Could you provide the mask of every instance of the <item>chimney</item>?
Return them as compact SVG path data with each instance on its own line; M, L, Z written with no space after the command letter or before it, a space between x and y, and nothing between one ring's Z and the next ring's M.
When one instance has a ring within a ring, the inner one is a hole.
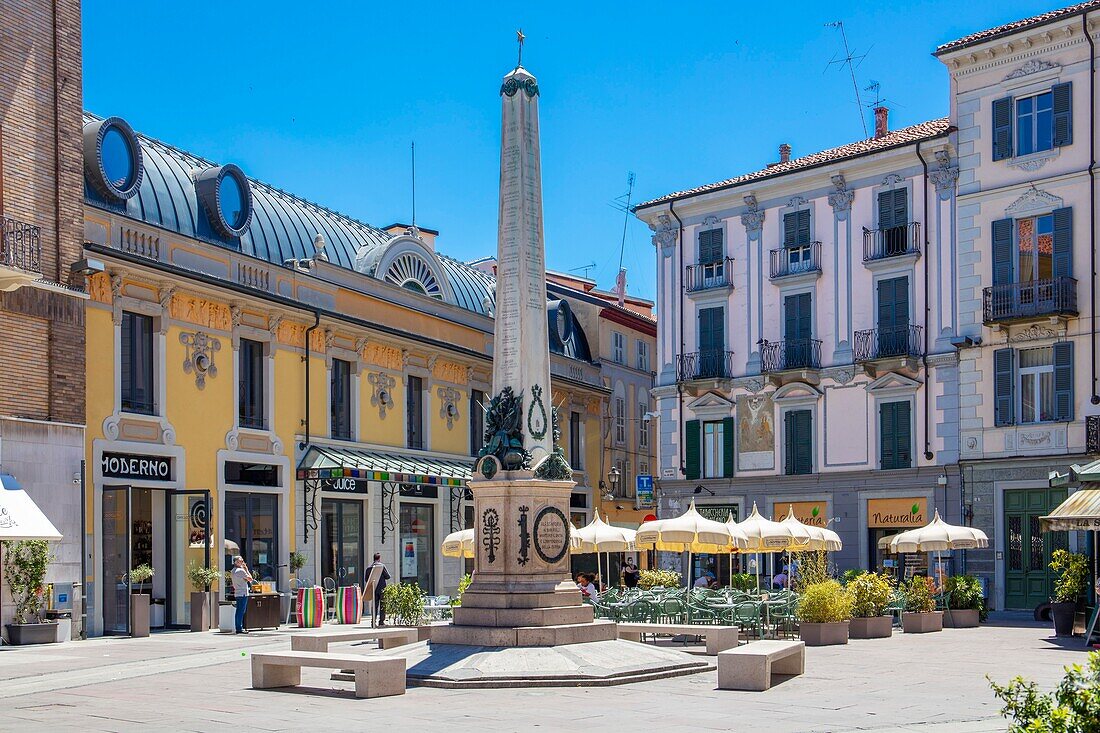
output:
M785 163L789 162L791 153L791 147L788 143L784 143L779 146L779 157L780 155L779 163Z
M874 137L877 139L889 133L888 120L889 109L884 106L877 106L874 108L875 126Z

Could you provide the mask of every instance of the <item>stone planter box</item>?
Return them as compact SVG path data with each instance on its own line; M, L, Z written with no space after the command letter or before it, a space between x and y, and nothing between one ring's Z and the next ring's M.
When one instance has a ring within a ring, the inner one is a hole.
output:
M801 638L807 646L842 645L848 643L849 635L849 621L825 623L810 623L802 621L800 625L799 633Z
M946 628L975 628L979 626L979 611L976 609L961 609L955 610L953 609L943 612L943 626Z
M893 620L891 616L881 616L877 617L852 618L849 625L849 637L855 639L864 639L887 638L892 636Z
M235 632L235 616L236 608L231 602L221 602L218 606L218 628L221 633L227 633L231 634Z
M58 624L54 623L44 623L12 624L6 625L9 643L13 645L26 645L52 643L57 643Z
M902 616L903 633L924 633L941 631L943 627L943 612L936 611L926 613L904 612Z
M190 598L190 631L195 632L207 631L212 628L211 609L217 608L217 592L192 592Z
M150 596L145 594L131 594L130 599L130 636L135 638L144 637L148 637L150 633Z

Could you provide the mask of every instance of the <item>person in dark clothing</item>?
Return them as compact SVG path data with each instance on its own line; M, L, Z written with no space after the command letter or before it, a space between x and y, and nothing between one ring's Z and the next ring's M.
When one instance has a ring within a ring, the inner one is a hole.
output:
M381 572L374 591L374 603L378 626L385 626L385 611L382 602L383 592L387 585L387 582L391 577L385 566L382 562L380 553L375 553L373 557L373 563L367 567L365 582L370 576L373 568L377 566L381 568Z
M637 588L639 583L640 573L632 558L627 558L622 574L624 585L628 588Z

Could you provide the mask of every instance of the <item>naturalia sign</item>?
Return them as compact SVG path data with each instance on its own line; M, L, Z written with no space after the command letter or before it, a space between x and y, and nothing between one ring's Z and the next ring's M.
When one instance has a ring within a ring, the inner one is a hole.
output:
M908 528L921 527L928 523L927 506L927 498L909 497L911 498L871 499L867 503L868 528Z

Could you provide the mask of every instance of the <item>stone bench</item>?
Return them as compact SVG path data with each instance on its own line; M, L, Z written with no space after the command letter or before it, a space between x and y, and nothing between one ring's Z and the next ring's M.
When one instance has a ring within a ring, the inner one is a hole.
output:
M330 644L336 643L378 639L382 650L418 642L418 630L414 628L358 628L333 631L324 630L318 633L293 634L291 638L291 647L292 651L327 652Z
M725 650L738 647L739 631L737 626L703 625L675 624L639 622L623 622L617 624L618 635L620 639L635 641L640 641L643 634L693 635L706 638L707 655L716 655Z
M800 675L804 673L805 663L805 642L799 641L760 640L738 648L720 652L718 656L718 689L761 691L771 688L771 674L792 675Z
M356 698L371 698L404 694L406 690L406 660L402 658L369 657L357 655L300 651L287 653L257 653L252 655L252 688L265 689L296 686L301 684L301 667L348 669L354 673Z

